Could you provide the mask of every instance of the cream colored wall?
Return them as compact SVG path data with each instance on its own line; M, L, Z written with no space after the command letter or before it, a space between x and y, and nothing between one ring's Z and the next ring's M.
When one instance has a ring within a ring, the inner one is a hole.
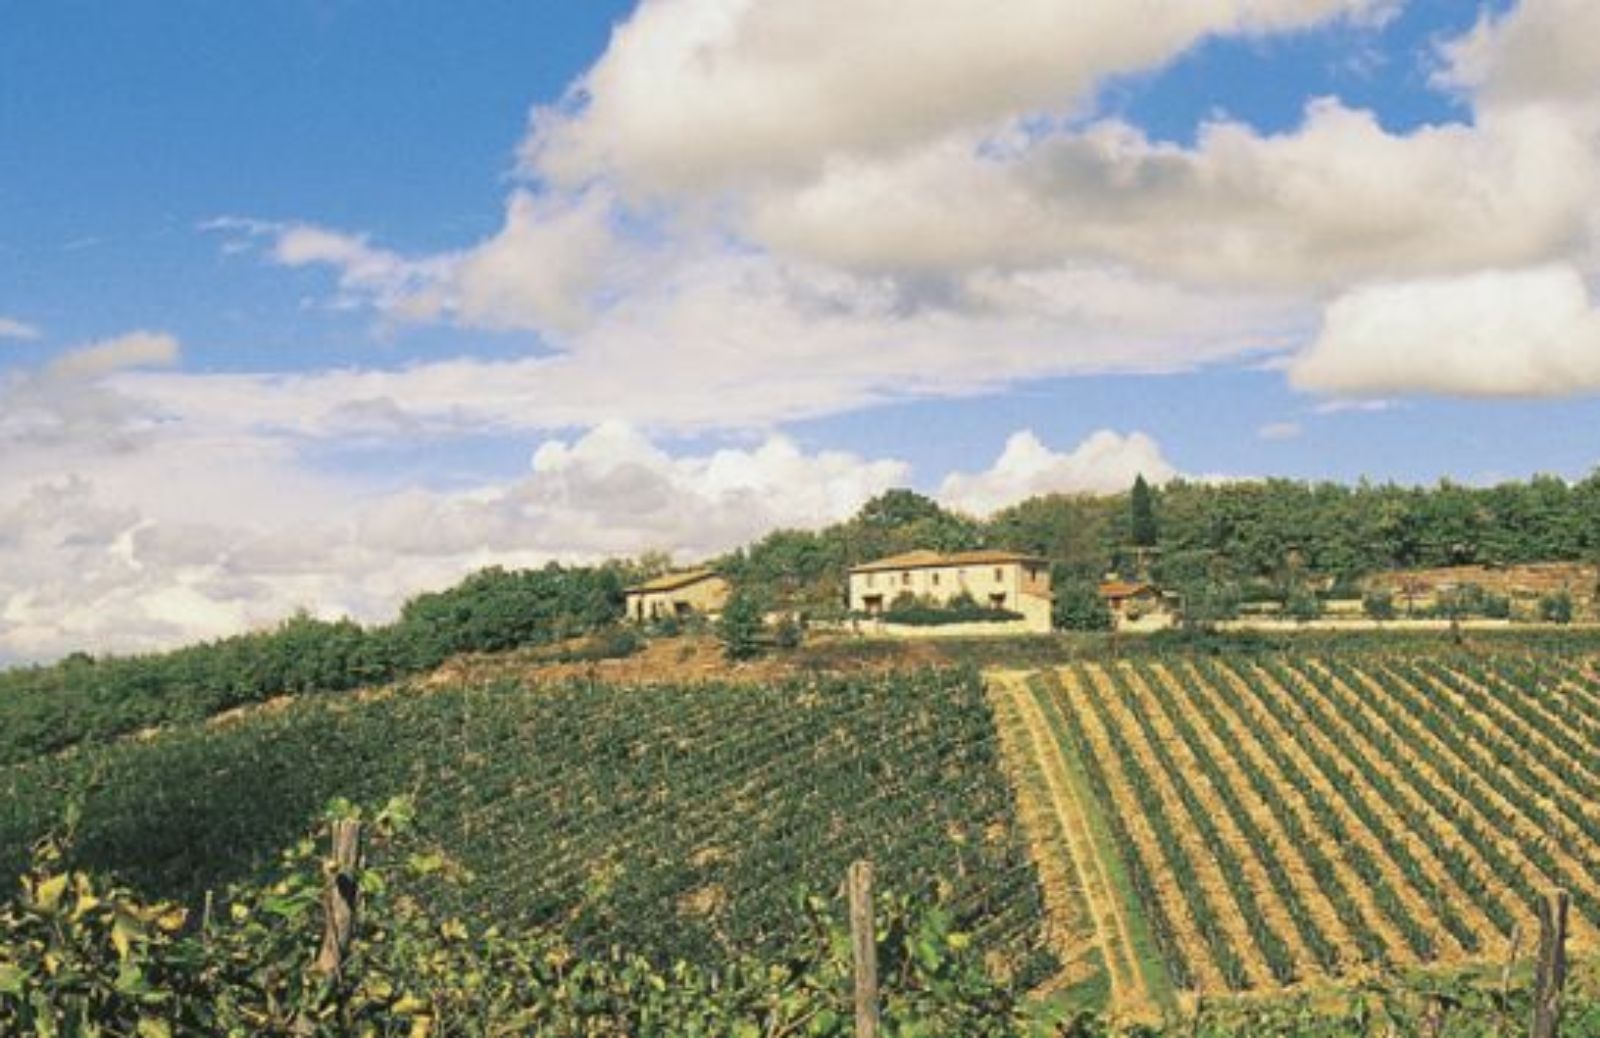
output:
M677 602L685 603L696 613L715 613L720 611L726 603L730 590L728 582L719 576L669 591L628 594L626 603L627 615L631 618L648 620L659 614L664 617L674 615L677 611Z
M1024 566L1018 563L1000 563L867 572L851 574L849 588L850 609L862 612L867 611L866 598L881 594L884 608L889 607L897 597L905 593L937 602L947 602L965 590L981 605L988 605L992 594L1005 594L1005 607L1029 615L1042 603L1045 630L1049 627L1049 587L1048 568L1041 566L1035 579L1027 580Z

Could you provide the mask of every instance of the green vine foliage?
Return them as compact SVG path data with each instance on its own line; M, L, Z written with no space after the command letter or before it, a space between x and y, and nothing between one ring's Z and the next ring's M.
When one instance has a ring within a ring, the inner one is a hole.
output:
M844 1036L853 1033L850 945L836 901L812 896L798 901L786 944L760 956L732 956L716 964L662 963L621 948L581 953L555 931L479 928L436 911L417 892L424 877L435 879L443 858L395 837L410 824L410 804L396 799L369 822L371 861L360 875L360 921L353 952L335 978L314 971L326 868L309 837L284 852L277 874L262 884L232 887L209 919L172 904L144 902L128 890L65 868L61 842L41 841L18 894L0 908L0 1034L164 1038L207 1035L548 1036ZM876 902L885 1035L903 1037L948 1035L1000 1038L1025 1033L1020 993L990 977L976 948L941 905L886 892Z

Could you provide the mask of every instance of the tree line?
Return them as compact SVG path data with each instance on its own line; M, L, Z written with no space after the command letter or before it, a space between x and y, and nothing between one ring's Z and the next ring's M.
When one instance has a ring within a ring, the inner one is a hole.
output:
M1362 575L1398 568L1547 561L1600 561L1600 477L1599 473L1572 484L1551 475L1479 489L1445 481L1432 487L1271 480L1218 483L1175 481L1153 488L1140 479L1124 494L1036 496L984 518L963 515L909 489L893 489L871 499L850 519L816 530L779 530L711 562L736 588L741 617L774 610L818 616L842 615L848 570L864 562L919 548L946 552L994 547L1036 554L1051 561L1057 627L1094 628L1110 625L1095 585L1108 573L1149 578L1182 594L1188 614L1222 615L1246 598L1275 597L1287 603L1303 602L1311 581L1351 588ZM664 557L654 555L590 566L482 570L451 589L416 596L390 624L368 626L296 615L274 628L162 653L100 660L80 652L55 665L0 671L0 763L173 721L193 720L282 693L343 690L429 670L456 653L548 644L604 629L622 619L624 586L663 569Z

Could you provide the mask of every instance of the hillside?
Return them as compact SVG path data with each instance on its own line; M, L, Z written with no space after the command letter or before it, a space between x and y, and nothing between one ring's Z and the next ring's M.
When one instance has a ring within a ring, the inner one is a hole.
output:
M1459 654L1389 651L1149 659L997 674L991 686L1057 930L1097 949L1088 966L1107 975L1115 1000L1124 1005L1170 1002L1175 991L1259 991L1340 983L1379 971L1498 964L1526 949L1541 894L1558 886L1572 895L1571 950L1580 957L1600 950L1600 764L1600 662L1592 655Z
M197 903L207 891L260 872L333 797L371 804L404 792L416 798L419 827L446 873L469 878L434 890L440 906L482 923L554 926L580 947L624 946L664 962L761 947L792 929L800 892L829 893L853 858L872 857L886 884L911 893L937 883L995 964L1031 983L1051 969L1039 941L1039 893L999 764L995 731L975 672L943 671L857 679L815 679L780 683L626 686L577 682L531 691L509 682L399 692L376 699L314 697L217 725L178 724L143 740L128 740L0 769L0 875L9 887L32 840L61 822L68 801L81 805L71 860L80 865L119 875L145 893Z

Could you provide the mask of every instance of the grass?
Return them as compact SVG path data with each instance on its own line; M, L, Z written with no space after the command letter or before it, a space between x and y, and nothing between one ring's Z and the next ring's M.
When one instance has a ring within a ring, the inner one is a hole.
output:
M1176 993L1147 919L1099 803L1077 758L1063 751L1062 759L1077 802L1083 806L1085 826L1095 845L1095 853L1104 864L1116 897L1121 901L1129 933L1132 957L1147 990L1160 1010L1169 1011L1176 1007ZM1029 688L1059 745L1066 748L1068 740L1054 697L1044 694L1038 677L1029 679Z

